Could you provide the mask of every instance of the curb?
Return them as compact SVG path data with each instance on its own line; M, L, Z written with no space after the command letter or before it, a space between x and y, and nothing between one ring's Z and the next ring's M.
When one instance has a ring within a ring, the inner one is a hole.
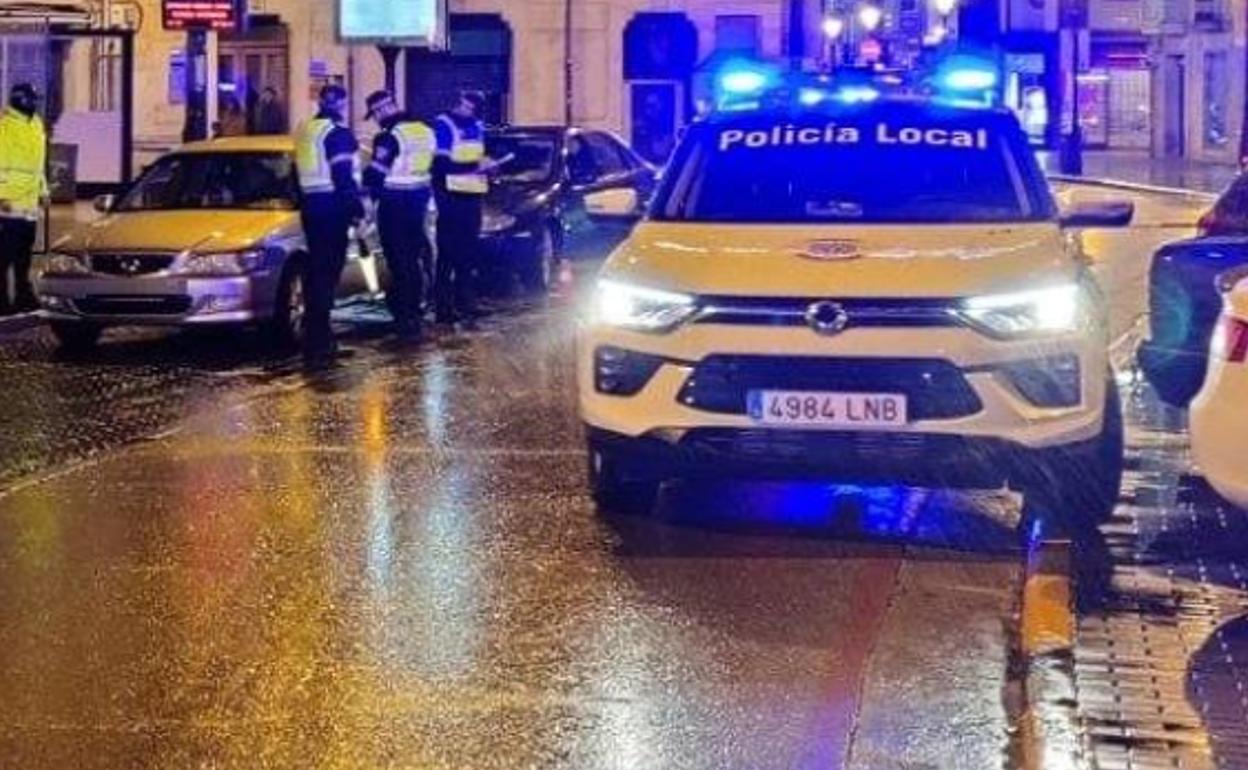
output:
M1059 174L1047 174L1047 178L1051 181L1073 184L1081 184L1135 192L1185 197L1212 201L1219 197L1216 193L1192 189L1155 185L1105 178L1076 176Z
M19 333L42 325L44 321L38 312L28 313L0 318L0 335L10 335Z
M1043 770L1056 767L1084 770L1090 767L1085 755L1080 727L1075 709L1074 646L1077 625L1072 576L1072 543L1067 540L1037 540L1030 544L1026 558L1019 610L1018 654L1021 666L1022 705L1017 724L1017 747L1019 767L1025 770Z

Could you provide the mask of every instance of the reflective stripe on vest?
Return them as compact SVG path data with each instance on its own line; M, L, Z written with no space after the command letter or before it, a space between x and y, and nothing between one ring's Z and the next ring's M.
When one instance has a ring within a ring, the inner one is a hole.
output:
M331 164L326 152L325 140L336 125L333 121L323 118L316 118L307 122L299 135L296 146L296 163L301 190L305 193L329 192L334 189Z
M416 121L398 123L392 130L392 135L396 138L399 148L398 155L385 180L385 188L393 190L409 190L426 188L430 182L430 172L433 162L436 143L434 132L426 124Z
M446 187L449 192L474 195L483 195L488 193L489 189L488 179L484 174L476 173L469 173L465 174L448 174L446 180Z

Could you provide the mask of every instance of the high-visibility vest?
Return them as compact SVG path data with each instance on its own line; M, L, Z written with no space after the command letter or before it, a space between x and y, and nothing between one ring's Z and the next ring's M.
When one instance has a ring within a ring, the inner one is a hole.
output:
M328 157L326 142L329 134L339 125L329 118L315 118L305 123L296 140L296 166L301 190L305 193L325 193L334 191L332 168L335 161L341 159ZM349 159L352 163L353 174L359 182L359 159L357 154L352 154Z
M386 177L385 188L391 190L410 190L427 188L430 182L430 172L434 159L436 140L433 130L423 122L415 121L404 121L395 125L391 131L399 146L399 152Z
M441 115L438 120L450 130L452 138L452 145L449 151L442 151L456 168L446 176L446 185L448 192L475 195L485 195L489 188L488 177L480 171L480 166L485 157L485 146L484 127L478 121L476 136L467 136L455 121L446 115Z
M9 209L7 215L36 221L39 215L41 198L49 193L46 175L46 155L47 139L43 122L39 116L28 117L12 109L7 109L0 118L0 200L7 202Z

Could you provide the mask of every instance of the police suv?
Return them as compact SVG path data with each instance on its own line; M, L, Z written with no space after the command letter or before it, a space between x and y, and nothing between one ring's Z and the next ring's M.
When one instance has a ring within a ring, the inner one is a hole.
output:
M856 483L908 483L922 486L1019 489L1057 517L1107 517L1119 495L1123 457L1123 417L1108 358L1104 304L1070 228L1126 225L1132 214L1128 204L1060 212L1015 117L1005 110L861 91L848 94L809 92L777 107L718 113L692 126L673 157L648 216L603 267L580 339L577 373L593 491L603 507L652 499L661 481L691 475L823 479Z

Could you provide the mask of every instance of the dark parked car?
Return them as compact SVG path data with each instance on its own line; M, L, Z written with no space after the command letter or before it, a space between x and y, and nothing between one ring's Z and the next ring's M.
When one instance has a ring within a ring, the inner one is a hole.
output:
M514 274L528 290L543 291L550 286L559 258L594 244L599 246L624 237L643 211L656 185L656 171L619 139L608 132L575 128L526 126L492 129L487 136L487 153L493 160L507 159L499 167L486 202L483 232L488 255L484 266L491 277L509 280Z
M1233 275L1248 268L1248 178L1248 174L1239 177L1220 197L1212 208L1200 219L1198 237L1164 245L1154 256L1150 276L1150 339L1143 344L1138 355L1141 368L1162 399L1173 406L1185 407L1201 389L1205 379L1209 346L1215 325L1222 307L1219 277Z

